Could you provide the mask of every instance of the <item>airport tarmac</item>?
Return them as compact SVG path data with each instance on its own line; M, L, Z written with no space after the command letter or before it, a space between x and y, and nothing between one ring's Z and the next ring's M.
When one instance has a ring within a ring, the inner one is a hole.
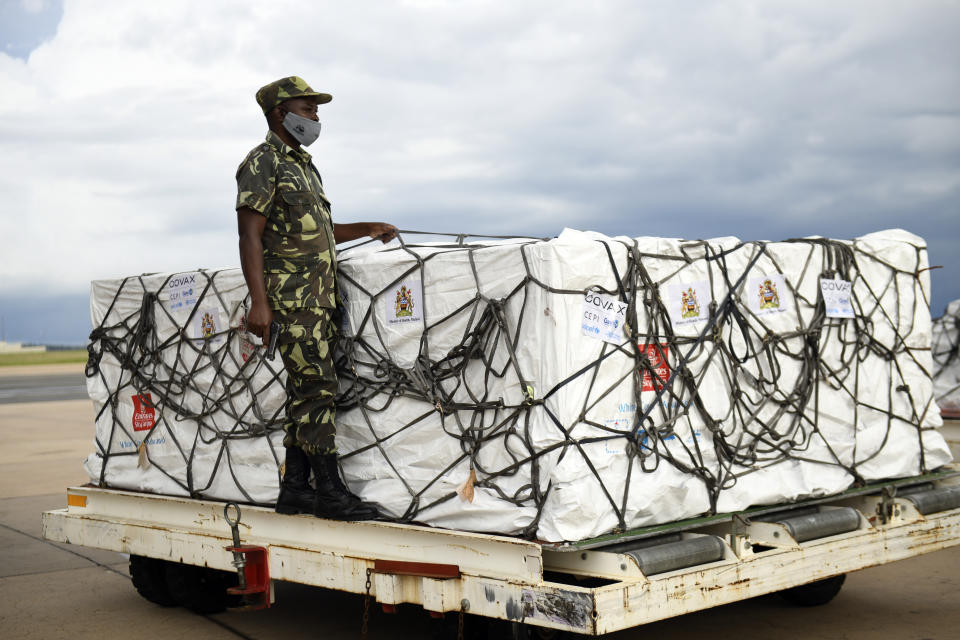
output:
M39 402L83 399L87 398L85 378L82 366L71 364L65 365L45 365L30 367L30 375L23 375L18 372L25 367L8 366L0 368L0 404L15 402Z
M288 583L277 584L277 603L269 610L253 612L232 611L204 617L179 608L161 608L138 597L127 574L127 558L121 554L46 542L41 538L41 511L65 506L65 487L88 482L80 463L93 448L93 406L87 399L43 402L13 402L0 405L0 558L0 632L4 638L79 639L189 637L193 640L212 639L328 638L334 640L359 638L363 597ZM812 609L788 606L775 596L766 596L603 636L611 640L723 638L948 640L959 636L960 618L957 596L960 585L960 547L850 574L842 591L830 604ZM403 606L397 614L385 614L373 606L369 639L429 639L432 622L419 607ZM44 376L60 376L82 371L81 365L65 365L54 369L22 367L19 372L3 371L0 376L28 380L27 387L44 385Z

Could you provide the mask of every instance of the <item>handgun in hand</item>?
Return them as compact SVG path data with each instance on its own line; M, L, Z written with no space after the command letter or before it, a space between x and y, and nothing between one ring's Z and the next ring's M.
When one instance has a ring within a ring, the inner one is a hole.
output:
M270 327L270 331L268 344L265 356L268 360L274 360L275 356L280 327L279 323L276 321L272 321Z

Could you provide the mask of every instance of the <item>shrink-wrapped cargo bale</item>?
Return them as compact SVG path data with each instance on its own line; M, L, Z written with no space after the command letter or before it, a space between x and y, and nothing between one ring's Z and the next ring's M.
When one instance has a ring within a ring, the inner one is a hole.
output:
M285 376L280 365L260 358L259 340L243 330L248 291L239 269L230 269L147 275L91 283L91 316L93 327L86 370L88 391L97 412L95 450L84 465L93 482L108 486L172 495L188 495L258 503L275 503L278 490L278 460L282 460L282 428Z
M567 230L553 241L526 239L362 245L340 253L339 288L344 301L338 368L342 380L337 438L344 475L352 490L378 504L390 518L474 531L521 534L548 541L579 540L610 531L840 492L855 482L920 474L950 461L932 393L926 249L920 238L899 230L867 235L850 243L816 238L776 243L615 237ZM112 485L270 503L276 497L283 373L263 359L242 326L245 292L239 270L147 277L95 284L93 354L103 354L99 366L91 366L91 395L98 404L98 452L87 461L92 477ZM179 279L195 277L207 291L183 303ZM143 408L144 394L154 413L151 428L139 439L130 427L152 422Z
M943 315L933 322L932 335L933 381L935 399L944 414L956 418L960 418L960 300L956 300L948 304Z

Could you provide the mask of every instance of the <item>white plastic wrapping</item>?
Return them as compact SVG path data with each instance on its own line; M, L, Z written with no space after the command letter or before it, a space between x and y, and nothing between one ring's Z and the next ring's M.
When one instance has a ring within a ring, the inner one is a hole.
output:
M95 449L84 465L92 481L114 487L173 495L189 495L262 503L275 503L278 487L278 459L282 461L283 365L266 362L256 355L259 341L242 330L247 290L239 268L171 274L157 274L91 283L92 347L101 354L97 365L88 364L87 388L97 413Z
M934 365L934 394L939 407L949 415L960 416L960 300L956 300L948 304L943 315L934 321L932 332L932 350Z
M922 239L900 231L872 234L849 244L861 270L852 286L872 332L870 345L850 360L859 332L846 320L833 320L816 345L817 356L839 376L817 384L802 412L782 413L782 404L811 374L789 356L776 358L776 388L739 380L758 400L757 422L771 421L795 442L785 460L777 445L749 435L758 428L732 419L721 428L725 441L757 442L756 457L747 464L718 459L713 436L699 411L686 412L659 444L674 458L628 463L626 438L589 441L609 435L606 426L625 431L636 427L635 358L627 351L604 358L603 364L555 389L576 372L587 370L612 347L582 334L583 291L599 288L615 293L617 277L627 274L628 252L657 257L642 259L648 277L668 299L673 287L707 280L713 301L722 301L729 291L712 256L729 250L723 263L734 284L741 274L782 274L781 305L789 311L744 320L761 334L771 334L790 352L802 352L805 336L794 334L799 326L809 326L817 310L820 275L829 270L816 243L774 243L758 246L727 238L700 245L660 238L615 239L567 230L555 241L518 246L502 245L473 251L472 268L466 253L425 247L411 250L424 261L394 248L341 259L350 318L367 317L364 326L353 325L366 347L393 358L395 367L416 369L415 356L421 353L436 363L458 339L442 339L437 321L473 299L477 309L520 286L525 292L502 307L506 325L516 330L516 371L511 366L483 400L502 398L507 406L522 402L524 387L547 399L527 412L523 437L512 436L491 417L481 432L461 441L436 438L443 430L464 436L465 431L427 401L395 400L384 416L370 415L370 407L388 406L385 396L369 400L367 408L343 412L337 425L347 476L366 498L379 502L391 513L449 527L516 533L535 527L535 537L550 541L583 539L623 526L630 528L695 516L710 510L729 511L843 491L857 478L869 480L915 474L950 461L946 445L934 429L941 423L931 404L928 352L930 324L924 289L929 283L912 275L926 265ZM709 348L702 345L686 355L706 414L724 417L733 407L724 357L705 362ZM399 288L412 282L424 292L423 321L391 327L387 305ZM471 503L459 496L472 468L462 445L482 440L474 470L479 482ZM773 375L760 356L743 364L741 373L756 381ZM719 338L741 353L749 342L727 321ZM527 451L547 451L506 479L497 475ZM705 323L670 326L677 335L697 339ZM478 362L467 367L466 381L479 380L488 367ZM658 406L655 388L640 392L640 407ZM747 276L738 286L737 306L748 306ZM499 275L497 290L486 291L487 267ZM535 487L542 494L538 519L532 490L515 493L523 487ZM643 306L638 309L638 328L649 325ZM717 503L711 506L711 488L700 476L710 476ZM654 424L668 412L650 412ZM489 348L488 352L505 357L505 349ZM461 339L465 327L460 323L454 335ZM515 316L523 303L524 324ZM680 353L667 354L673 367ZM483 486L486 472L495 486ZM463 311L451 325L469 316Z
M361 247L341 253L339 286L345 302L341 388L345 400L336 420L342 467L350 488L394 517L463 530L530 535L546 541L580 540L611 531L843 491L855 481L915 475L950 461L933 398L926 253L922 239L902 231L880 232L849 242L742 243L734 237L694 243L673 239L611 237L567 230L555 240ZM138 456L136 434L117 427L134 421L132 397L144 387L107 352L89 386L98 409L113 396L120 404L98 418L98 451L86 463L92 479L112 486L270 503L276 498L283 400L282 379L261 360L240 327L245 291L239 270L223 270L212 277L219 296L212 306L205 295L192 307L217 308L227 332L197 341L203 329L191 308L153 314L160 359L141 368L142 380L169 374L168 369L196 369L186 390L167 399L161 383L153 399L161 419ZM170 275L93 283L93 326L124 324L109 331L134 335L144 291L160 292L157 305L178 306L183 296L170 297ZM850 279L849 317L825 318L821 278L834 279L839 269ZM227 451L233 472L223 470ZM182 455L186 441L195 455Z

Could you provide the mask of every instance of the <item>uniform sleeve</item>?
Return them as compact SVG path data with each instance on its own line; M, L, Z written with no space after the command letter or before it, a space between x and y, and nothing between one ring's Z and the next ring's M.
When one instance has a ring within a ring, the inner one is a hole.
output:
M247 207L266 216L267 210L274 198L276 187L276 169L277 165L275 155L269 151L259 147L250 153L238 169L236 175L238 194L235 208Z

